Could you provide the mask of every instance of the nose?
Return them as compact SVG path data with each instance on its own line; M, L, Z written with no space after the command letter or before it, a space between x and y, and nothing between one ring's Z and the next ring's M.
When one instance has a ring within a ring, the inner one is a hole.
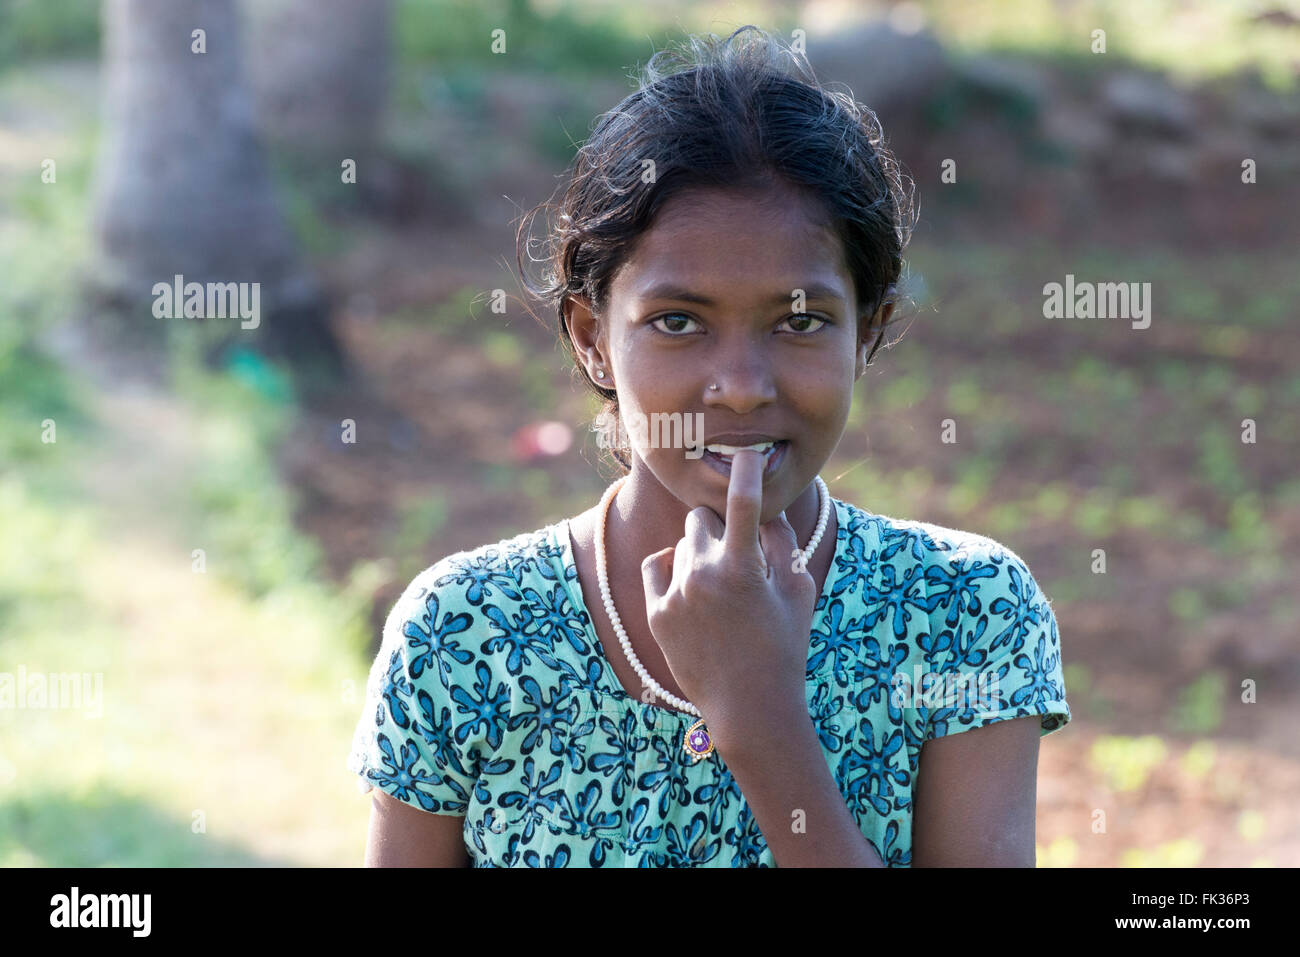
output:
M726 408L740 417L777 400L777 386L771 358L765 345L749 341L732 343L718 350L711 363L713 369L708 375L708 383L718 385L716 390L705 387L704 402L707 407Z

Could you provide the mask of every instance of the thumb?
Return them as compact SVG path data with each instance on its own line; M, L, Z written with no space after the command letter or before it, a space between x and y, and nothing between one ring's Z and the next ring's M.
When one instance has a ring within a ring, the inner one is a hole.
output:
M671 582L673 562L676 547L668 547L646 557L641 566L643 585L645 593L647 608L656 603L665 595Z

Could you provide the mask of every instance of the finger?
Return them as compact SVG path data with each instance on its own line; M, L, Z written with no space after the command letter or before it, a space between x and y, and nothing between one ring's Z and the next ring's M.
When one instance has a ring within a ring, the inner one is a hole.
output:
M759 531L760 541L769 569L773 569L775 575L782 578L797 575L793 568L795 559L792 553L799 549L797 535L783 511L770 521L761 525Z
M697 554L705 554L716 544L723 540L725 525L721 517L712 509L706 506L700 506L688 513L685 521L684 536Z
M647 556L641 564L642 577L647 609L651 608L661 600L668 590L672 575L674 548L669 547Z
M762 504L762 478L767 458L762 453L749 449L743 449L733 454L729 481L725 524L724 543L726 550L738 554L748 554L761 553L758 530Z

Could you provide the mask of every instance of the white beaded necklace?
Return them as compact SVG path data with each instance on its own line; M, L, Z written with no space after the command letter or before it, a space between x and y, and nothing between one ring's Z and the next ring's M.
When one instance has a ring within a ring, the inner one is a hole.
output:
M668 692L650 676L635 654L613 602L608 581L605 547L605 525L610 504L629 476L624 476L608 487L600 504L600 519L595 544L598 580L605 611L618 637L625 655L642 681L660 698L700 719L688 728L684 736L683 749L697 762L714 752L714 744L704 725L704 720L699 710L689 702ZM806 568L817 548L827 527L831 504L829 490L820 476L815 476L819 499L819 519L808 546L800 552L801 564Z

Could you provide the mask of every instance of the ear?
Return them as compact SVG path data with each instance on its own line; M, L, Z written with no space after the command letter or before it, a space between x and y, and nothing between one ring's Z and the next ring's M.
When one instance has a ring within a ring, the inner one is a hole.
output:
M874 317L863 316L864 333L858 344L857 357L855 367L855 381L865 373L868 354L878 338L883 336L885 327L894 309L895 303L891 301L882 304Z
M591 382L602 388L614 388L611 368L604 353L603 330L588 301L583 297L571 295L565 300L565 321L569 336ZM597 378L597 369L605 372L604 378Z

